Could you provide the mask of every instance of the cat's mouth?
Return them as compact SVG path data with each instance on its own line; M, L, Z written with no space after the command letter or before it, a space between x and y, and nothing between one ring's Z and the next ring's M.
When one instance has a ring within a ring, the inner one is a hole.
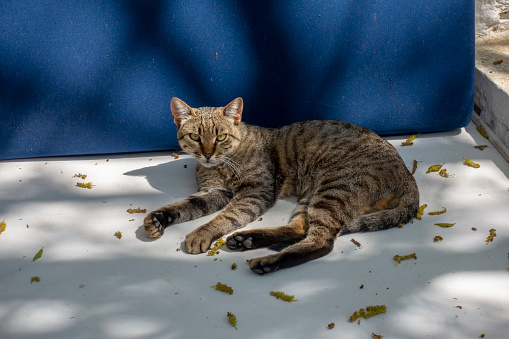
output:
M201 165L208 168L216 166L220 164L220 163L216 158L214 155L208 158L203 155L201 155L198 160Z

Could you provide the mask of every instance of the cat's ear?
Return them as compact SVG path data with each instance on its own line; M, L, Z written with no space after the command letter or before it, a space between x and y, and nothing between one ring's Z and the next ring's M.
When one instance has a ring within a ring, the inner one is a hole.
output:
M240 96L232 101L226 106L224 108L223 114L227 117L233 120L234 124L239 124L241 120L242 116L243 106L243 100Z
M170 105L172 113L173 119L173 120L179 129L181 125L185 120L186 120L192 116L196 116L196 114L191 107L186 104L185 102L178 98L174 97L173 97L171 101L171 105Z

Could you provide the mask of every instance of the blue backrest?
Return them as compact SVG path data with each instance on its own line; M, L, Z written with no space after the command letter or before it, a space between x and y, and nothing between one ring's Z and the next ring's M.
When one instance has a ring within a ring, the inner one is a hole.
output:
M473 105L474 67L474 1L456 0L409 1L405 0L324 0L280 1L271 0L96 1L25 0L0 2L0 159L61 155L109 153L160 150L177 148L176 135L169 107L171 97L177 96L192 106L223 106L239 95L245 99L243 121L274 128L298 120L321 119L340 119L359 124L382 134L411 133L449 130L465 126L469 121Z

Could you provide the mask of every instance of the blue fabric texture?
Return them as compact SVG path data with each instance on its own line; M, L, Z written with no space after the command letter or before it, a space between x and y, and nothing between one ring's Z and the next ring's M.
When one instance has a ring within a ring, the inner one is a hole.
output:
M0 2L0 159L163 150L177 148L176 133L169 106L171 98L176 95L192 106L223 106L239 95L245 102L243 118L245 122L270 127L275 127L301 120L320 119L340 119L361 125L382 134L416 133L456 129L468 124L473 106L474 66L474 1L456 0L407 1L403 0L305 0L296 1L236 0L137 1L133 0L97 1L24 0Z

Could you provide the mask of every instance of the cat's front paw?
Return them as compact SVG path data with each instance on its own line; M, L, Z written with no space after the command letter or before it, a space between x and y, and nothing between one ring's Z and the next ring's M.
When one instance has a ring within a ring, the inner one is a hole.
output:
M211 233L204 228L200 227L187 235L185 241L185 247L187 252L191 254L196 254L203 253L208 251L213 241L215 240Z
M153 238L160 238L164 233L164 229L172 222L172 218L167 216L161 211L153 211L146 216L144 220L144 227L148 237Z
M249 265L251 270L256 273L261 275L269 273L275 272L281 268L280 254L271 255L250 260Z
M232 250L240 250L242 251L252 249L254 248L253 243L253 238L247 235L248 236L246 236L239 233L238 234L234 234L228 237L226 243L227 247Z

